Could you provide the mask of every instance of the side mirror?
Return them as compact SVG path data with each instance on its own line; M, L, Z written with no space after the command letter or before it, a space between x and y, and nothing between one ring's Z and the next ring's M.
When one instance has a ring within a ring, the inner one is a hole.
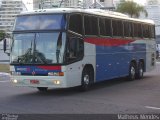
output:
M3 46L4 54L6 52L7 48L7 42L5 38L3 41Z

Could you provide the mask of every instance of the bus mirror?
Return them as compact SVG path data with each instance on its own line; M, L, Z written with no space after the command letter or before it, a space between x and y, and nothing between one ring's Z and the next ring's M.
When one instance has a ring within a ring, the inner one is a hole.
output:
M6 52L7 46L7 42L5 38L3 41L3 46L4 54Z
M8 45L7 44L7 39L4 39L3 42L3 47L4 53L5 53L9 56L10 55L9 50L7 46L10 46Z

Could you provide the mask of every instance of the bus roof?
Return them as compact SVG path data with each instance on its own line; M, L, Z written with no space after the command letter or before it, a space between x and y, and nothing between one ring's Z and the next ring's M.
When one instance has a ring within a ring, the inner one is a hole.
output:
M54 13L80 13L93 15L104 16L108 17L117 18L121 19L134 21L141 22L145 23L154 24L154 21L153 20L145 19L141 19L131 18L128 16L124 14L116 12L111 11L107 11L99 9L88 9L72 8L56 8L52 9L42 9L29 11L23 12L19 15L29 15L40 14L44 14L49 13L47 14Z

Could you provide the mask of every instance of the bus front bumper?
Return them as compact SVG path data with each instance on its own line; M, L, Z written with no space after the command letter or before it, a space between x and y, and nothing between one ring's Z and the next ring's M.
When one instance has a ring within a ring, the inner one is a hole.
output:
M66 88L67 86L65 80L63 75L63 77L59 76L11 76L11 80L14 85L16 86L20 86L33 87L43 87L58 88Z

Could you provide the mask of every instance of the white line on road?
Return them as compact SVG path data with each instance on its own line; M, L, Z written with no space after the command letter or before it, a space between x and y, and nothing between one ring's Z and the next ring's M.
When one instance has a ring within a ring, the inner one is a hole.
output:
M9 81L0 81L0 83L11 82Z
M145 106L145 108L153 109L156 110L160 110L160 108L156 107L149 106Z

